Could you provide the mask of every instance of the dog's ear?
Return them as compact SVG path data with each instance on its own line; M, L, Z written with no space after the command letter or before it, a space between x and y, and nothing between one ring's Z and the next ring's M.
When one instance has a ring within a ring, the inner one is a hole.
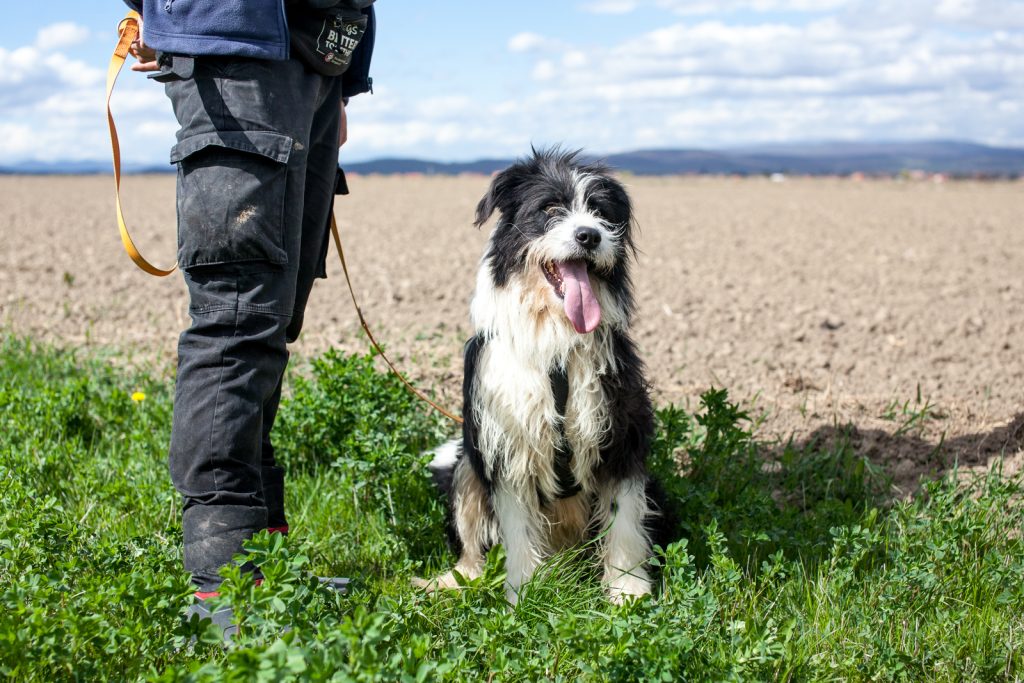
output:
M478 229L487 222L495 210L500 210L509 205L524 177L522 165L517 163L501 172L495 176L487 192L477 205L474 224Z

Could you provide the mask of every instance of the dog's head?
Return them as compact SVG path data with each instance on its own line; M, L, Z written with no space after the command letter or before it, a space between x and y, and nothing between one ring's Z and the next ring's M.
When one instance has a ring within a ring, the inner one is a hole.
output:
M500 218L491 236L486 256L495 286L501 288L515 277L527 277L532 273L541 273L551 289L548 295L558 302L578 333L591 333L601 321L602 311L595 289L604 288L626 313L632 310L628 265L635 254L630 200L624 188L603 165L577 161L578 154L555 150L537 151L498 174L477 207L475 225L482 226L496 210Z

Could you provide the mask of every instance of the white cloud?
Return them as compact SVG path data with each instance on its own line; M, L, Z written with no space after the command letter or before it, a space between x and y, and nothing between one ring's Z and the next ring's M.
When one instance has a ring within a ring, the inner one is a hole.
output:
M1019 0L910 0L593 0L583 5L585 11L604 14L624 14L645 8L658 8L684 17L721 16L738 13L766 14L777 13L803 13L811 15L832 14L852 25L880 25L910 21L920 24L939 23L954 26L993 29L1019 29L1024 27L1024 2Z
M626 14L635 10L641 3L637 0L594 0L587 3L582 6L584 10L590 12L598 14Z
M555 78L558 74L558 70L554 63L549 60L541 60L536 63L532 75L535 80L542 81L549 81Z
M0 121L0 158L25 158L32 157L36 149L38 142L31 127L25 124Z
M892 96L919 91L950 93L955 90L1024 92L1024 55L1017 40L994 38L981 40L949 33L922 30L909 24L880 28L850 29L831 18L799 26L782 24L732 25L719 21L672 25L625 41L609 48L572 48L564 51L559 70L550 59L537 61L534 76L558 87L569 96L582 96L588 93L606 99L662 100L692 96L749 98L754 96L787 98L811 95L851 96L856 95Z
M1020 31L950 28L923 4L910 10L926 12L926 20L909 10L891 22L863 15L854 23L845 14L852 3L835 12L808 15L797 23L766 14L755 20L732 21L727 15L692 17L643 33L635 33L611 44L592 42L582 35L573 42L520 33L507 46L526 55L528 88L503 96L482 97L470 88L421 101L405 97L400 88L383 91L360 103L360 132L350 150L362 158L388 154L467 158L521 154L529 143L580 146L599 153L654 147L709 147L815 139L853 140L961 138L996 144L1024 146L1024 35ZM982 5L947 0L946 15ZM745 5L797 8L810 3L773 1Z
M33 44L10 49L0 48L0 163L12 163L27 159L49 161L106 159L111 154L104 114L104 92L105 70L93 64L71 56L70 49L91 37L90 31L74 23L64 22L41 28ZM113 103L125 160L152 163L154 159L167 158L167 151L173 142L173 117L161 87L126 69L119 81Z
M758 13L781 12L807 12L822 13L831 11L848 4L851 0L718 0L714 2L697 0L656 0L656 5L680 15L703 15L745 11Z
M549 52L567 48L563 42L536 33L528 32L522 32L511 37L507 43L507 47L510 52L519 53L532 53Z
M1024 28L1024 2L1019 0L917 0L851 0L839 15L844 24L852 26L880 26L889 23L911 22L920 27L939 26L953 29L1018 30Z
M36 99L62 82L76 88L90 88L101 84L105 79L105 71L82 61L69 58L64 54L47 51L35 46L23 46L10 51L0 48L0 104L5 105L12 99L17 100Z
M103 107L103 92L97 89L91 92L55 92L37 103L33 108L37 114L69 117L80 115L93 115Z
M684 16L717 15L743 11L759 13L780 12L795 12L826 13L849 4L852 0L593 0L581 6L586 11L597 14L627 14L644 7L656 7ZM944 0L948 2L969 2L969 0Z
M81 44L90 38L91 34L89 28L70 22L59 22L43 27L38 31L35 46L41 50L51 52L69 48Z
M426 98L417 102L416 110L418 114L417 118L422 118L434 120L449 118L470 114L478 110L478 106L471 97L464 95L445 95Z
M441 124L419 121L387 122L368 121L360 123L357 154L361 156L393 153L395 149L418 149L418 156L450 156L442 151L456 143L476 143L497 144L504 148L516 148L528 143L528 138L512 133L497 131L482 120L474 124L465 121L451 122ZM355 150L355 146L343 149L347 155Z
M135 124L133 131L135 135L141 138L152 138L162 143L172 140L178 128L177 122L172 120L159 120L155 121L143 121Z
M573 49L565 52L562 59L563 65L568 68L577 69L584 68L590 61L588 56L585 51Z

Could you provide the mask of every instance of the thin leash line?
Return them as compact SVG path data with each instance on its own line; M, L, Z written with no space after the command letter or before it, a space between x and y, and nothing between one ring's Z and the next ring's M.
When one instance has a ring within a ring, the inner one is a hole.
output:
M388 357L375 338L369 326L357 301L347 265L336 219L332 210L330 229L341 263L349 293L363 330L373 347L396 377L404 384L406 388L421 400L428 404L440 413L457 423L462 424L463 419L444 409L411 384Z

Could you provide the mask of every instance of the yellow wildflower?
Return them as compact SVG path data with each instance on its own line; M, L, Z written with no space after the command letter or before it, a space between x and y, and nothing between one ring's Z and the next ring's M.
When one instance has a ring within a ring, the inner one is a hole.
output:
M138 403L144 401L146 398L146 393L139 391L135 391L137 392L132 393L131 398L132 401Z

